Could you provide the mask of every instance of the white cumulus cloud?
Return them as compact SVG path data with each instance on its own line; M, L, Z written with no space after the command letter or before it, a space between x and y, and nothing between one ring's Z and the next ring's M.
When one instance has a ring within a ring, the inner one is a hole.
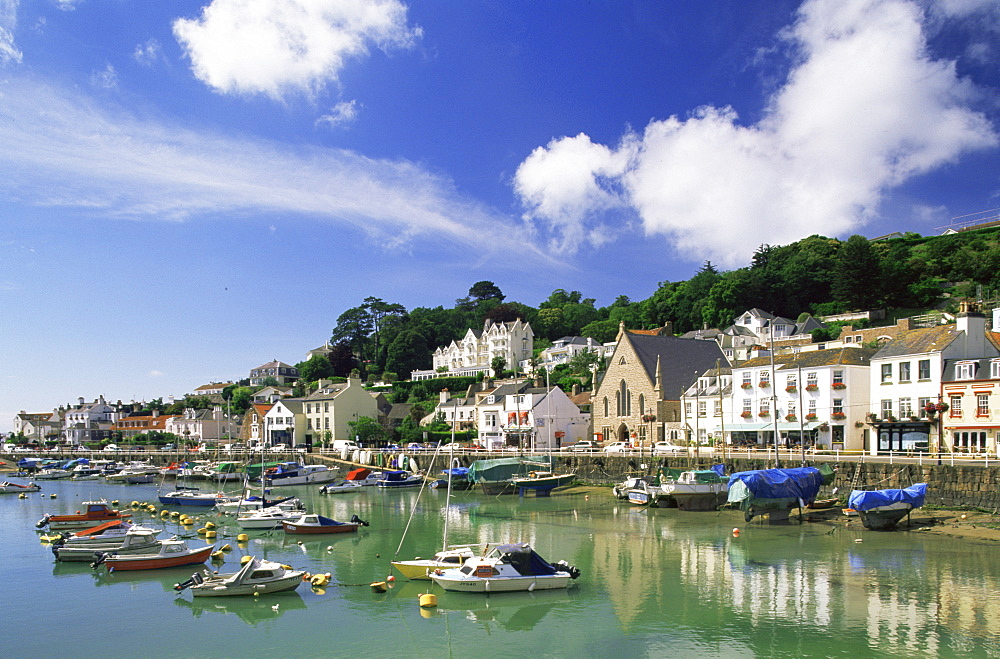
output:
M514 185L531 221L547 223L558 243L569 249L599 226L605 211L621 203L639 215L647 233L665 236L694 259L709 258L729 266L742 265L759 243L784 244L816 232L838 236L854 230L875 213L885 192L911 178L956 160L965 152L997 146L998 135L986 118L968 107L974 90L956 74L954 62L933 60L927 55L922 13L916 4L901 0L847 2L815 0L802 4L796 22L782 34L795 53L797 62L771 100L764 117L754 125L741 124L736 108L701 107L687 117L651 121L641 133L629 133L615 149L592 143L586 135L557 139L535 150L516 170Z
M252 0L212 0L197 18L176 20L173 25L174 34L190 59L195 76L212 88L222 93L263 94L280 99L287 93L313 93L336 81L347 60L367 55L372 46L386 50L396 47L409 47L420 35L420 28L409 28L406 23L406 7L396 0L286 0L279 2Z

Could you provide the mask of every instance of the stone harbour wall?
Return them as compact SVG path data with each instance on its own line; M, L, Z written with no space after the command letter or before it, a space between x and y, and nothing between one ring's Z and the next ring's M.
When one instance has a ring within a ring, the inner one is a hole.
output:
M928 483L926 504L952 508L974 508L1000 513L1000 467L897 464L846 461L839 463L828 463L836 469L835 481L821 492L821 496L828 496L837 487L837 496L846 500L852 489L879 489L902 488L920 482ZM557 469L576 472L579 481L596 485L609 485L620 482L630 476L654 477L661 466L668 468L707 469L719 461L705 458L695 461L685 458L670 458L630 456L574 456L557 458ZM726 461L727 473L773 467L764 460L734 459ZM796 460L782 466L797 467L802 463ZM808 466L818 466L822 463L806 461Z

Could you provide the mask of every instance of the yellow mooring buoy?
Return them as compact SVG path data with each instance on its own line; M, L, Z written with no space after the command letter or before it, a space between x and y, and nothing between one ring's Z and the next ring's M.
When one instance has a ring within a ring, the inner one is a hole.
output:
M378 593L385 593L387 589L387 584L383 581L379 582L374 582L370 584L372 591Z
M425 608L433 608L437 606L437 596L432 593L419 594L419 603L420 607Z

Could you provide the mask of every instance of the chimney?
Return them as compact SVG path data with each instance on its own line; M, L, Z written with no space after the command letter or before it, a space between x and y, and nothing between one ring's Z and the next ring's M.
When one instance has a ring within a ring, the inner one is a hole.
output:
M450 396L450 392L448 388L445 388L440 391L439 398L439 404L446 404Z
M573 384L571 390L571 396L575 397L579 395L580 391L580 385L578 384Z
M897 326L900 330L904 331L908 331L913 329L912 324L912 318L903 318L897 320Z
M961 305L961 310L956 319L956 326L959 332L964 333L964 358L979 358L996 355L996 350L988 347L988 343L986 339L986 317L978 311L978 306L964 301Z
M660 336L673 336L674 334L673 329L673 325L672 321L665 321L663 327L660 332Z

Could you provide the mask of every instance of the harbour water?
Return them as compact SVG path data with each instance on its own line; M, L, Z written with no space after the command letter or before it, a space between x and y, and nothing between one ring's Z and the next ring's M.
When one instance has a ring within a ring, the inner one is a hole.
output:
M346 522L355 513L371 523L358 533L301 540L277 532L251 532L247 546L236 543L238 528L204 509L181 509L221 524L217 544L232 544L225 563L211 568L234 572L242 555L253 554L315 573L332 573L332 584L318 591L304 583L296 592L252 598L197 598L171 589L196 568L109 574L83 563L56 563L34 525L43 514L73 512L83 501L100 498L156 503L157 486L54 481L26 499L0 494L0 558L4 566L4 653L9 656L121 657L353 656L478 657L500 655L539 657L795 657L1000 656L1000 571L995 544L912 532L879 533L824 524L769 526L743 522L740 512L696 513L665 509L640 509L602 494L559 494L547 498L489 497L473 492L455 492L445 514L445 492L413 489L320 495L315 487L282 488L302 498L311 510ZM448 515L450 543L527 541L548 561L565 559L583 572L570 590L484 595L444 592L429 582L395 581L387 593L374 593L368 584L385 579L409 521L400 557L428 556L441 547L444 516ZM155 515L136 513L137 519L172 533L191 535L194 546L206 542ZM438 608L420 609L417 596L428 591L438 594Z

